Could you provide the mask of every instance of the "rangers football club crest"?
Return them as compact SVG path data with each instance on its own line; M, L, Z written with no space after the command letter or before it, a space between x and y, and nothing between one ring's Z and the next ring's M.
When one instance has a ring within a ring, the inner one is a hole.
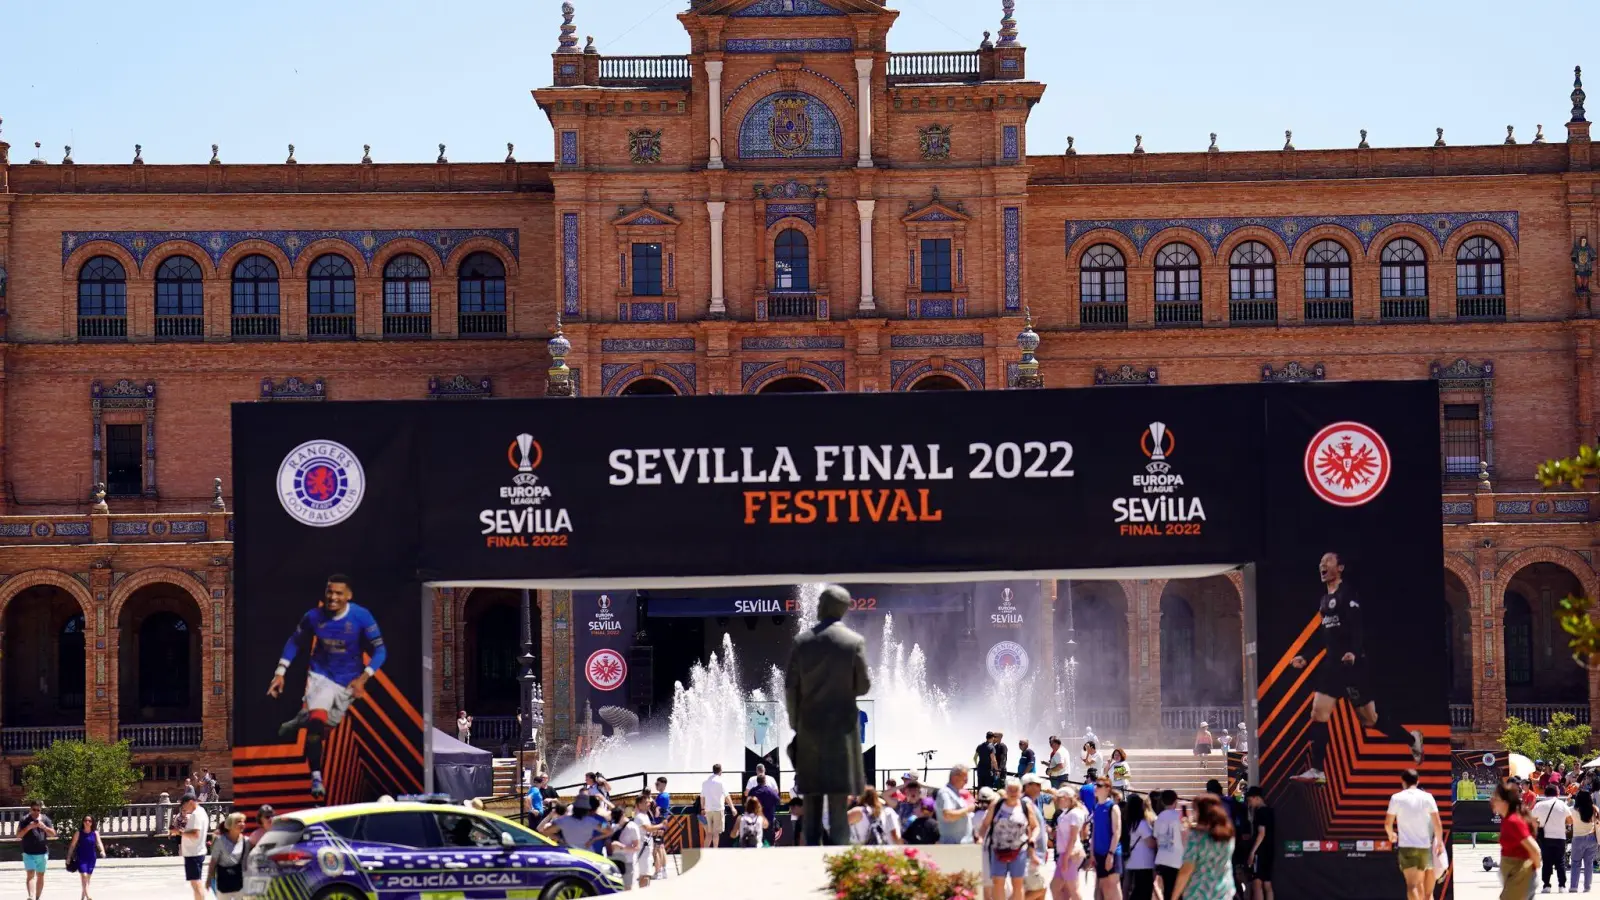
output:
M814 128L813 123L807 111L807 99L800 97L777 98L773 103L772 136L774 150L785 156L795 156L803 152L810 143Z
M618 651L607 647L594 652L585 663L584 671L589 684L597 691L612 691L622 686L626 679L628 669L626 661Z
M364 472L358 459L349 448L336 442L319 440L303 443L288 454L280 465L277 481L279 499L287 514L303 524L314 527L329 527L345 520L359 507L365 488Z
M1336 506L1351 507L1363 505L1374 499L1385 488L1392 469L1392 461L1386 444L1375 430L1359 422L1346 421L1332 424L1319 431L1307 447L1304 464L1306 477L1314 492L1325 501Z
M1019 643L1012 641L1001 641L990 648L986 660L989 673L996 682L1009 683L1019 681L1027 675L1029 664L1029 657L1025 649Z

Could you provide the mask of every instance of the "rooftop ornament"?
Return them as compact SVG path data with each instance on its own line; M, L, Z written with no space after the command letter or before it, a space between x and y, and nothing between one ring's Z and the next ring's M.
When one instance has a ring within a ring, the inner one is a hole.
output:
M1444 130L1441 126L1436 129L1436 140L1433 146L1438 147L1443 147L1447 146L1444 137Z
M1360 129L1360 141L1357 149L1370 149L1370 145L1368 142L1368 133L1367 129Z
M1584 102L1586 98L1581 79L1581 65L1574 68L1574 88L1571 94L1572 106L1571 123L1579 123L1586 122Z
M563 18L563 23L560 28L560 36L558 40L558 53L578 53L576 31L576 27L574 23L575 10L571 2L564 2L561 7Z

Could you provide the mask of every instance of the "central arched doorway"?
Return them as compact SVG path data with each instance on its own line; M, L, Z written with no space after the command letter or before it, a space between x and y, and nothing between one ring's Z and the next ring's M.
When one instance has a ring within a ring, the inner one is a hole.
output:
M1077 712L1070 723L1080 735L1085 728L1091 728L1104 739L1127 734L1130 723L1129 690L1130 669L1126 597L1119 583L1112 581L1058 581L1053 616L1054 638L1063 691L1072 691ZM1073 740L1068 740L1069 749L1078 746Z
M88 684L86 625L85 613L72 593L51 584L26 588L10 600L4 615L4 691L0 701L0 721L4 722L6 750L39 749L17 745L17 733L28 729L70 727L83 728Z
M202 674L200 610L191 593L180 585L158 581L136 589L122 604L116 621L119 635L118 670L118 721L126 736L139 745L169 744L171 738L150 730L135 730L140 726L182 724L197 725L202 722Z
M804 393L826 392L827 388L815 380L802 376L785 376L774 380L761 387L757 393L768 394Z
M918 380L908 389L913 392L922 391L955 391L966 390L966 386L959 380L951 376L943 374L932 374Z
M619 396L677 396L678 392L672 385L663 379L652 377L643 377L635 380L627 385L619 392Z
M1244 718L1242 598L1230 578L1218 575L1200 579L1180 579L1167 582L1161 594L1159 628L1161 723L1168 742L1190 746L1201 721L1207 722L1215 736L1234 729Z
M522 634L520 605L522 593L518 590L478 588L469 595L462 615L465 637L462 658L464 675L462 707L473 716L472 742L497 752L503 744L515 744L518 738L516 717L520 709ZM538 605L530 598L535 673L539 672L541 622ZM454 730L453 718L447 728Z
M1588 672L1573 660L1557 620L1560 601L1570 595L1584 595L1583 583L1570 571L1557 563L1537 562L1515 571L1506 586L1504 600L1503 636L1507 715L1537 725L1544 725L1555 712L1570 712L1580 723L1589 723Z

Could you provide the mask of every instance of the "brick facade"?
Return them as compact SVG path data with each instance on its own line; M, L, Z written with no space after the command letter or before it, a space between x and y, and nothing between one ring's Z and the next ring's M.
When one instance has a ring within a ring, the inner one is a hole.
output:
M1575 292L1571 254L1577 237L1599 235L1588 124L1577 111L1564 142L1490 146L1048 156L1028 153L1026 122L1046 86L1029 80L1014 21L976 52L889 54L886 39L898 14L871 0L697 0L679 17L690 41L687 57L616 58L579 50L570 27L552 58L552 85L532 94L554 129L553 163L91 165L22 163L0 149L0 567L0 607L35 586L69 596L85 614L86 730L96 737L118 734L125 604L138 589L158 584L198 633L202 742L139 757L227 769L232 590L230 529L211 505L215 478L229 498L229 403L543 394L548 340L560 317L581 394L726 393L807 384L829 390L1002 389L1012 384L1025 309L1042 338L1042 377L1055 388L1131 380L1181 384L1303 378L1439 378L1448 404L1477 408L1477 445L1442 487L1448 580L1464 683L1458 690L1463 741L1485 742L1508 714L1504 634L1508 589L1542 612L1561 583L1600 595L1594 557L1600 497L1538 490L1533 467L1596 435L1595 320ZM1134 709L1147 718L1160 709L1160 583L1123 583ZM435 715L473 704L465 677L469 595L445 593L436 620ZM255 253L277 266L280 308L267 337L241 335L231 307L233 266ZM313 262L331 252L355 271L348 339L325 341L311 304ZM542 593L539 643L553 740L570 736L573 710L561 706L567 620ZM145 490L109 499L111 516L90 510L97 462L110 465L112 429L137 438ZM85 263L105 255L125 271L126 313L110 325L81 318L78 283ZM1308 301L1307 254L1320 240L1335 240L1349 257L1348 316ZM181 253L198 265L203 310L177 341L172 311L158 309L160 263ZM384 265L409 252L430 270L428 316L386 317ZM1273 302L1249 306L1230 303L1230 257L1245 241L1261 242L1273 256ZM1383 248L1405 236L1426 254L1425 294L1401 305L1381 295ZM1126 288L1120 309L1085 301L1080 288L1086 252L1101 244L1121 252ZM469 304L456 273L474 252L489 253L504 269L504 321ZM1199 257L1197 305L1159 303L1158 252L1178 240ZM1480 236L1499 248L1504 286L1458 298L1457 253ZM104 403L97 432L92 384L112 390L121 381L153 391L151 405ZM778 270L779 235L804 235L804 283ZM657 247L659 287L637 295L638 244ZM1532 627L1531 654L1563 658L1561 635ZM1587 688L1564 702L1600 704L1600 690Z

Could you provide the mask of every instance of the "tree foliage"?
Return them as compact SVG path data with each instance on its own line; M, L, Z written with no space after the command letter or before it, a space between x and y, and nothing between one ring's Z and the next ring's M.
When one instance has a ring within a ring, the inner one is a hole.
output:
M1562 628L1570 637L1569 644L1574 660L1580 665L1589 667L1600 664L1600 627L1591 611L1593 598L1570 595L1559 602L1558 620ZM1579 490L1584 489L1592 478L1600 478L1600 455L1593 446L1583 445L1574 457L1548 460L1537 467L1536 476L1541 485L1548 489L1563 485Z
M1585 761L1584 753L1590 739L1591 729L1588 724L1579 724L1571 713L1559 712L1553 714L1548 725L1542 728L1514 717L1509 717L1499 743L1509 752L1523 755L1532 760L1543 760L1563 769Z
M64 835L85 815L94 815L97 822L127 805L129 795L140 779L140 773L131 766L130 745L126 740L110 744L97 741L57 741L35 755L23 772L23 782L27 798L41 800Z

